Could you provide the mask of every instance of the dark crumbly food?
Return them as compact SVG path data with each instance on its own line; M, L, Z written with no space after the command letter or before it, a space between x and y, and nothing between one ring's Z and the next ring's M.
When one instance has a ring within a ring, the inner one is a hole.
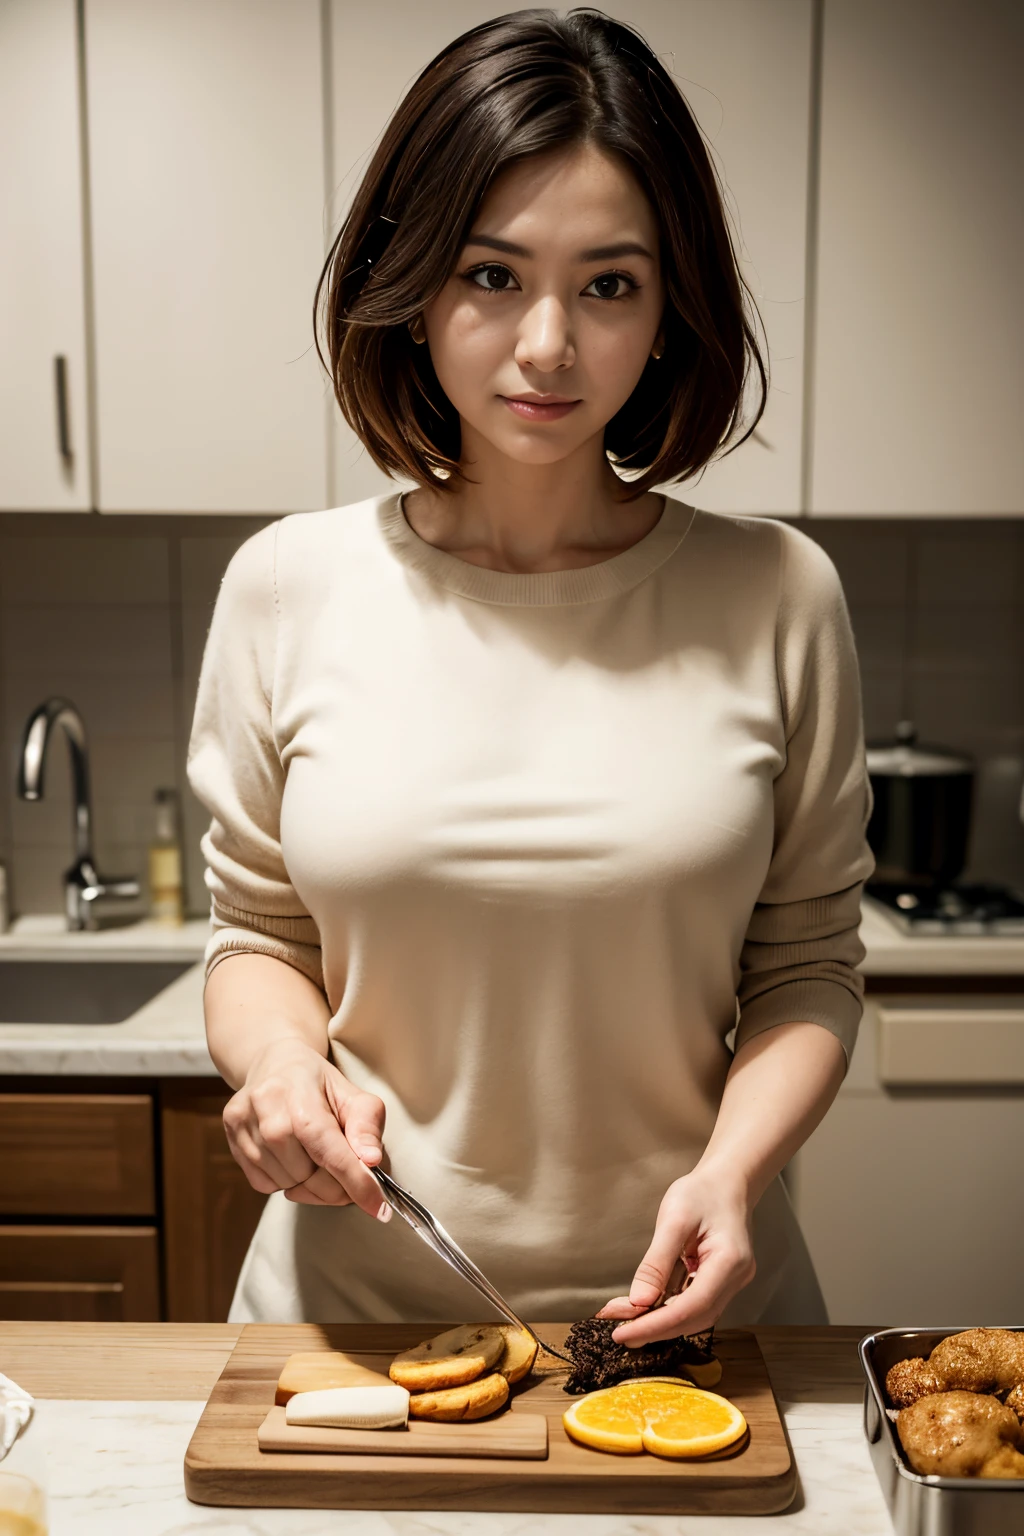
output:
M686 1365L707 1364L711 1358L714 1330L710 1329L695 1335L657 1342L637 1348L629 1348L614 1341L611 1336L620 1320L593 1317L575 1322L570 1328L564 1346L574 1366L563 1388L569 1394L585 1393L614 1385L622 1381L645 1376L686 1376Z

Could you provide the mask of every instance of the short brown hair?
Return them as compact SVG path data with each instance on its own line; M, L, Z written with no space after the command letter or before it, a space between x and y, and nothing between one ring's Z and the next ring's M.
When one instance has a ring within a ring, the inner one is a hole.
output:
M406 324L437 296L453 271L481 200L497 173L530 156L589 142L625 160L659 216L666 298L663 360L648 363L633 393L605 429L605 451L630 477L636 497L654 485L695 475L738 432L747 374L756 385L756 414L732 448L746 439L765 410L767 374L745 301L757 312L737 268L715 172L697 124L674 81L638 32L598 12L580 8L563 15L534 8L485 22L456 39L423 70L389 121L321 274L313 307L318 349L345 418L381 469L442 490L459 479L460 421L436 378L427 347L414 344Z

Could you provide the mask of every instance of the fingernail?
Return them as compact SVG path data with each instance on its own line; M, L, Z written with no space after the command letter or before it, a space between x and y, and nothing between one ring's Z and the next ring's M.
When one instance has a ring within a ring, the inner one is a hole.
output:
M391 1220L392 1213L392 1209L387 1202L383 1202L380 1207L377 1213L377 1219L385 1223Z

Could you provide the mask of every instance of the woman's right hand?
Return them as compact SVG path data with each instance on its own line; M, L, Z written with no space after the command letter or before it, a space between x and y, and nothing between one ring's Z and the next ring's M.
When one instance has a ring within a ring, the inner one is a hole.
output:
M367 1169L381 1161L385 1108L381 1099L356 1087L324 1056L298 1038L270 1042L252 1060L244 1083L225 1106L223 1121L231 1151L252 1186L262 1194L283 1190L290 1201L313 1205L341 1206L353 1203L369 1215L387 1221L392 1209L382 1202L380 1188Z

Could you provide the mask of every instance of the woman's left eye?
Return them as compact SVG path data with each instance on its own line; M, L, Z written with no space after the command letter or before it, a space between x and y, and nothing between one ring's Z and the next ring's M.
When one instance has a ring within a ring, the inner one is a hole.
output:
M623 273L609 272L596 277L582 292L589 295L592 290L597 290L591 295L603 299L617 299L624 298L638 286L634 280Z

